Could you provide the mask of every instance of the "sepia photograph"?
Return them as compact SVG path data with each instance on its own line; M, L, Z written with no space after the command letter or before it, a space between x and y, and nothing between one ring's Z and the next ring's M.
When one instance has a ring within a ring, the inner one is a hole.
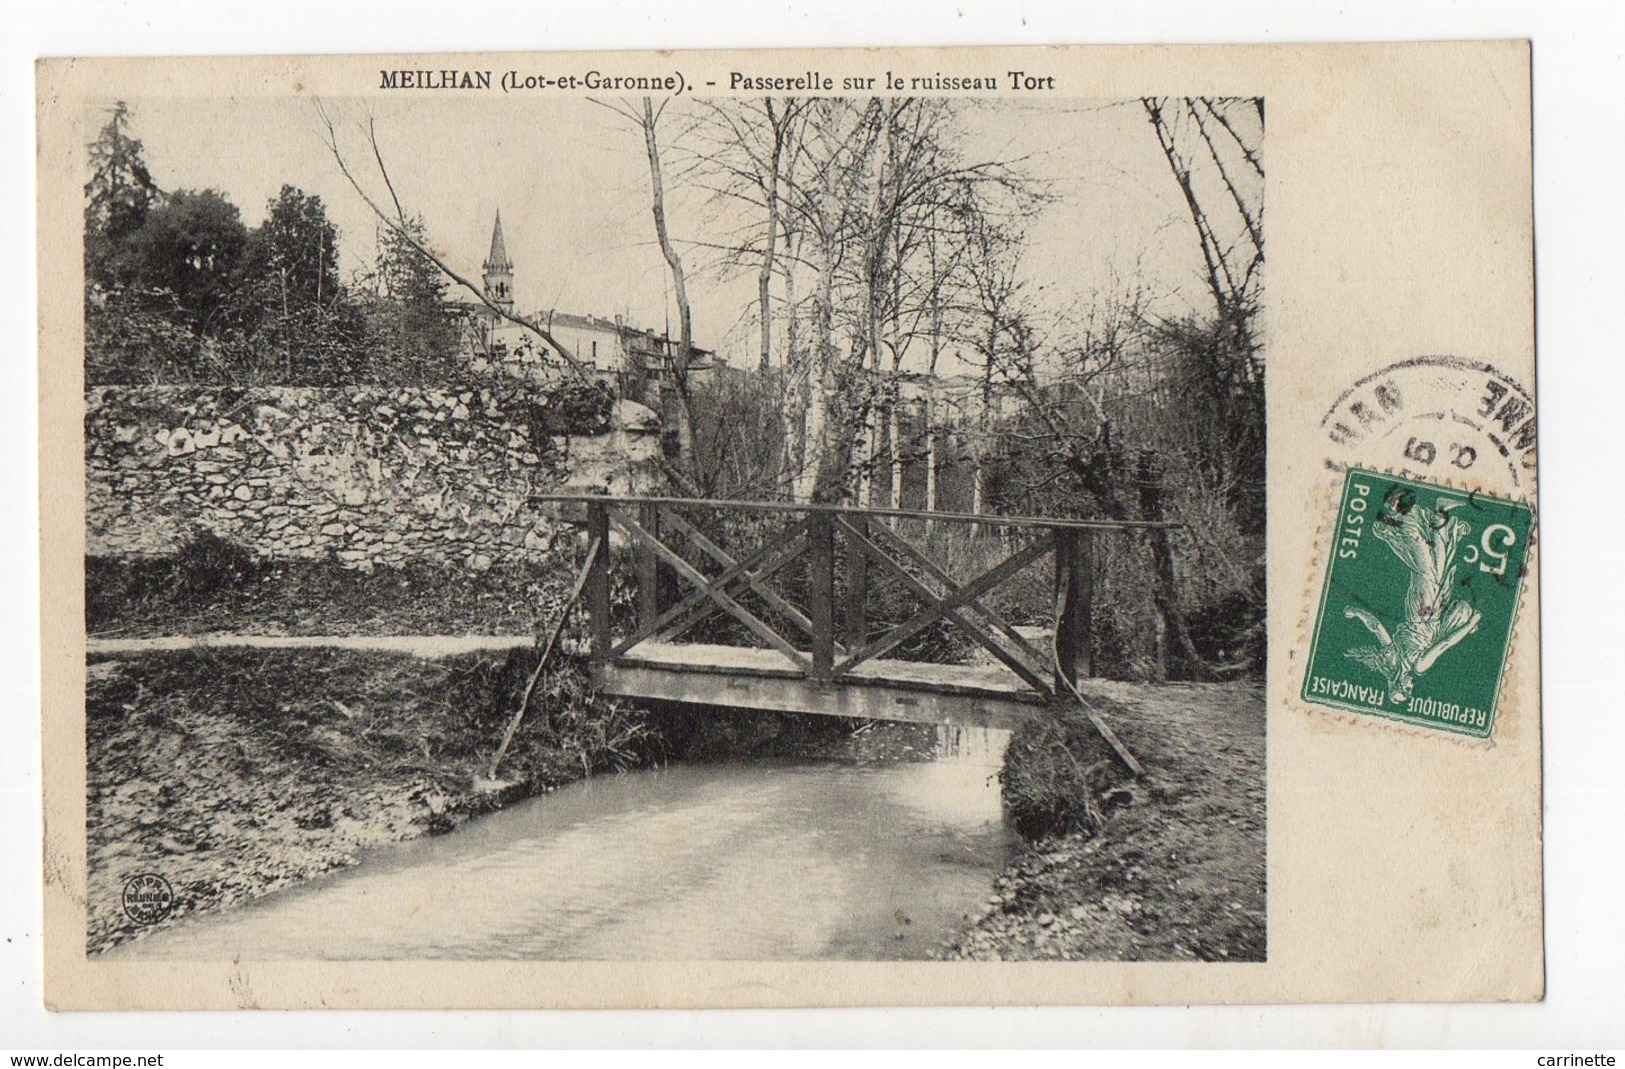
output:
M578 90L491 100L476 94L564 81L544 63L371 65L365 94L108 92L73 104L83 241L83 329L84 955L92 961L1006 961L1262 963L1272 959L1266 903L1266 584L1267 138L1263 95L1070 96L1040 74L945 51L940 71L854 80L742 54L707 77L746 96L677 89L667 56L586 73ZM1397 675L1374 647L1362 684Z

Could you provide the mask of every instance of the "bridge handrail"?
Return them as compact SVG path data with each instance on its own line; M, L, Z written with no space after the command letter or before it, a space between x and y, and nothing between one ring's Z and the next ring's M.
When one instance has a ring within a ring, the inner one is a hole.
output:
M550 502L561 503L598 504L610 507L645 505L668 507L691 507L789 513L818 513L971 523L997 527L1047 528L1094 530L1168 530L1185 528L1187 524L1165 521L1142 521L1021 516L866 507L807 502L748 501L662 496L627 496L549 493L529 495L528 500L534 503Z

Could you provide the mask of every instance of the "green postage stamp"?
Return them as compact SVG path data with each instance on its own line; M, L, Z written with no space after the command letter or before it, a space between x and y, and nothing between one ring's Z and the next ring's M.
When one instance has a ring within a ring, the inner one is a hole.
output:
M1344 482L1336 533L1318 611L1302 696L1307 702L1483 738L1491 734L1529 543L1533 514L1525 504L1390 475L1351 468Z

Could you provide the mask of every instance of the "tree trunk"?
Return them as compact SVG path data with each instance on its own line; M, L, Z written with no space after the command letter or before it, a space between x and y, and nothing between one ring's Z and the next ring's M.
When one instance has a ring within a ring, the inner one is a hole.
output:
M931 289L931 313L929 354L924 405L925 465L925 507L928 512L938 509L936 400L937 374L942 338L941 280L937 258L936 239L934 229L930 239ZM928 530L933 521L927 521Z
M1131 519L1130 512L1121 495L1126 484L1132 483L1138 499L1140 518L1157 524L1165 521L1162 471L1153 453L1141 451L1131 472L1123 449L1113 443L1109 424L1103 429L1101 443L1090 456L1072 455L1067 464L1107 518L1120 521ZM1175 560L1168 529L1155 526L1146 530L1152 556L1152 599L1156 615L1155 654L1160 676L1200 681L1212 679L1212 674L1195 650L1178 606Z
M758 277L758 298L760 310L760 370L767 371L771 364L772 321L771 302L771 284L775 263L779 224L779 173L783 136L775 129L774 145L770 156L767 189L767 208L768 214L763 262ZM773 115L773 102L769 97L766 104L771 122Z
M995 321L989 326L980 393L980 400L975 448L973 452L974 468L972 511L980 516L986 509L986 468L985 457L992 430L992 381L994 361L998 343L999 324Z
M1152 553L1153 575L1153 600L1162 626L1160 631L1166 650L1158 654L1167 674L1175 678L1202 681L1212 679L1211 673L1194 648L1178 605L1174 555L1168 529L1156 526L1148 531ZM1162 471L1151 453L1142 451L1136 467L1135 482L1143 518L1153 522L1164 522Z
M832 249L823 248L819 265L819 286L815 300L813 335L808 355L808 400L805 423L805 440L806 456L798 479L802 481L802 488L797 495L798 500L813 500L829 496L831 482L839 483L831 469L831 454L827 442L828 400L834 387L833 374L835 341L833 334L834 265Z
M902 509L904 467L900 440L899 419L899 403L895 394L887 405L887 432L890 467L889 506L894 509Z
M662 171L656 129L656 117L651 98L645 97L643 101L643 129L651 179L652 203L657 239L672 276L674 293L678 305L680 332L679 343L672 357L671 389L662 391L662 414L670 444L668 448L679 470L686 475L692 472L693 431L688 386L688 372L693 346L691 311L686 288L686 275L680 255L670 238L665 211Z
M784 423L784 446L785 466L782 475L787 478L792 500L805 501L809 499L811 483L807 473L814 469L809 453L808 424L810 398L814 388L810 356L801 352L795 264L799 261L801 241L798 235L792 243L787 232L790 257L785 274L786 308L786 347L785 366L787 385L786 417Z
M859 384L857 393L847 407L851 410L850 427L850 469L855 485L855 496L858 506L867 507L872 504L872 482L873 470L870 449L873 438L873 405L871 399L872 383L864 381L867 356L860 358L858 370Z
M936 387L933 362L933 369L927 384L927 389L924 405L925 465L925 509L929 512L938 510L938 460L935 395Z
M890 350L889 374L885 386L885 400L884 415L889 465L888 501L891 508L900 510L902 503L903 463L899 429L900 385L900 367L903 354L903 343L901 317L901 290L902 252L899 244L894 250L892 277L892 299L890 321Z

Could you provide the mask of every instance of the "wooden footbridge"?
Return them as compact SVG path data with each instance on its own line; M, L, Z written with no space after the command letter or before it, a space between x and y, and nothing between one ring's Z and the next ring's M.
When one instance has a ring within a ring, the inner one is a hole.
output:
M788 503L719 501L680 498L545 495L564 518L585 524L590 552L577 587L587 611L592 665L603 692L627 698L930 723L1010 727L1057 701L1079 700L1129 766L1139 769L1083 692L1091 672L1090 647L1095 539L1158 525L1146 523L981 515ZM984 543L1003 547L1003 559L967 580L958 579L923 546L899 534L966 523L1003 536ZM1053 560L1051 627L1017 628L990 605L990 595L1047 556ZM989 655L981 666L929 663L897 657L899 649L945 623L960 631ZM876 628L869 617L878 584L899 583L918 607L904 619ZM609 567L612 544L630 550L634 580L629 586ZM745 638L749 645L717 640L718 631ZM704 623L710 632L698 639L692 634ZM751 547L731 548L741 534Z

